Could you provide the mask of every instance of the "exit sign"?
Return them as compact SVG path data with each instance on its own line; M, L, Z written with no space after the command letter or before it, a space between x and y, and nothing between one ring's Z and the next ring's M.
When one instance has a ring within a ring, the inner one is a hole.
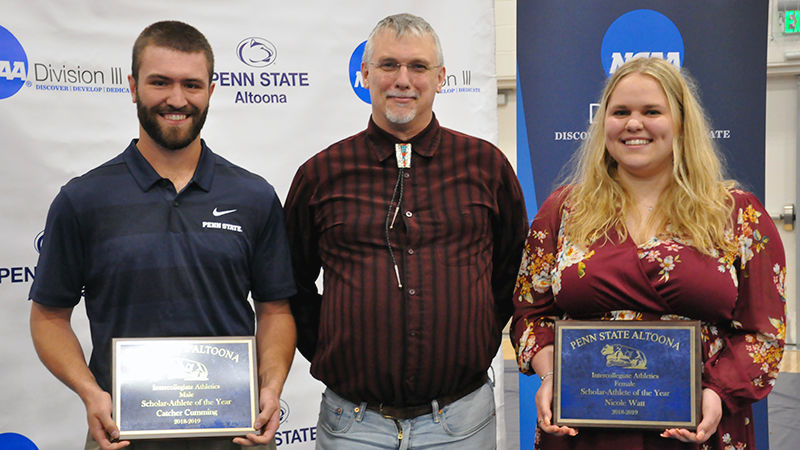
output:
M800 34L800 10L786 10L784 13L784 27L783 34Z

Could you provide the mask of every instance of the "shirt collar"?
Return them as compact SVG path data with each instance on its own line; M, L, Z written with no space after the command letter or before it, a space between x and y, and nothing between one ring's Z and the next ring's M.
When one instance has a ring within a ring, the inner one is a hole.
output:
M123 158L132 176L143 191L149 191L155 184L159 182L162 178L138 150L137 145L138 139L132 139L132 141L123 153ZM189 182L189 185L193 183L203 190L208 191L210 190L214 174L214 154L207 146L204 140L201 139L201 155L192 178Z
M402 141L397 138L387 131L382 129L370 118L366 133L368 146L370 147L378 161L384 161L395 154L395 149L394 144L401 143L411 143L413 152L425 157L433 157L436 153L440 140L440 126L434 114L431 121L425 129L407 141Z

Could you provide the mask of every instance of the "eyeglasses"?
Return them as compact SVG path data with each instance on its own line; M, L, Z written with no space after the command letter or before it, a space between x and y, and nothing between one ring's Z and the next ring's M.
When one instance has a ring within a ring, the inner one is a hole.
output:
M431 70L441 67L440 65L430 66L423 63L400 63L389 60L376 64L371 62L370 65L379 69L383 72L393 74L398 73L401 67L406 67L409 73L419 75L424 74Z

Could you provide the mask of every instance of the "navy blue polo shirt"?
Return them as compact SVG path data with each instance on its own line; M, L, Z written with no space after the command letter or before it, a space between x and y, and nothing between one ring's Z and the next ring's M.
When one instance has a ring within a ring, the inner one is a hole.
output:
M254 335L254 310L248 302L248 293L257 303L287 298L296 293L285 232L282 208L273 187L264 179L239 167L216 155L202 141L202 152L193 178L179 194L169 180L161 178L139 152L134 139L124 152L110 161L67 183L59 192L49 210L36 275L29 297L40 304L58 307L74 307L84 290L93 346L89 367L103 389L110 392L111 338L122 337Z

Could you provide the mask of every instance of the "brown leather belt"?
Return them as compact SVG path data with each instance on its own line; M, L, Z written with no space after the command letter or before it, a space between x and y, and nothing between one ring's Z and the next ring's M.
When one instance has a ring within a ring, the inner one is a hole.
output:
M380 404L368 404L367 409L375 411L387 418L405 420L432 413L432 402L413 406L391 406ZM440 409L447 405L456 401L478 389L487 381L488 377L486 375L466 385L457 392L436 399Z

